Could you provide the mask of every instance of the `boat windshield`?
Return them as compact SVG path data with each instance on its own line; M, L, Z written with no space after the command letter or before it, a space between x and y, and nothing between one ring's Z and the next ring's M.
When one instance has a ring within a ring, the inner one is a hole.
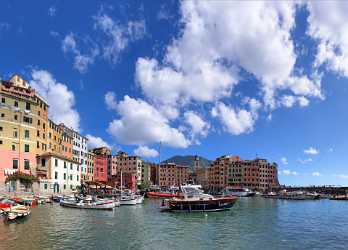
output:
M189 196L198 196L202 194L203 192L203 191L197 188L191 187L183 187L181 188L183 193L188 195Z

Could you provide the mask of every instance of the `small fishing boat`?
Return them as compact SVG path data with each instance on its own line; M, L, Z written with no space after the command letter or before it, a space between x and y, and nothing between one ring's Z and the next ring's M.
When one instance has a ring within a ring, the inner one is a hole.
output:
M247 188L235 187L226 187L224 191L225 196L226 195L230 195L240 197L248 197L255 196L255 192L254 192Z
M89 197L82 199L76 197L75 200L71 199L64 199L60 201L60 205L64 207L76 208L83 209L93 209L106 210L110 210L114 209L118 204L119 206L119 202L112 200L97 199L90 197Z
M16 206L12 206L9 208L2 209L4 215L6 220L8 221L12 221L16 219L21 219L26 217L31 214L31 208L23 205L14 205Z
M238 198L235 196L227 196L215 197L211 195L203 193L203 191L197 187L189 185L184 185L186 186L181 186L181 196L170 199L163 200L162 205L162 211L179 212L212 212L228 210L234 205Z

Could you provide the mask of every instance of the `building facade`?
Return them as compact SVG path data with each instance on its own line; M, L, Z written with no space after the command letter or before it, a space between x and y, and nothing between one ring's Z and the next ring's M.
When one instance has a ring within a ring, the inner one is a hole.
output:
M105 147L99 147L101 148L96 148L92 150L92 151L94 155L94 168L93 172L94 176L94 180L100 182L107 182L108 180L108 172L110 160L109 159L111 155L111 151L109 148Z
M159 184L161 187L165 187L178 186L188 183L189 179L189 167L185 166L176 165L175 163L163 163L159 165Z
M50 153L45 153L37 157L37 174L40 180L39 185L39 192L43 194L70 194L78 189L81 184L81 169L79 163L61 155Z
M87 157L87 164L86 162L87 168L87 174L82 174L82 181L94 181L94 166L95 156L93 152L91 151L89 151L86 153Z
M237 156L223 156L216 159L213 164L208 171L208 177L209 189L214 192L218 192L224 189L225 187L230 186L246 188L263 191L278 187L279 185L278 179L277 164L273 163L269 163L267 160L258 158L254 160L242 160Z
M122 171L123 174L127 174L131 176L135 176L136 184L136 185L140 185L144 180L142 179L143 169L144 167L143 162L141 158L137 156L130 156L126 153L122 151L119 151L116 156L117 168L116 172L119 177ZM149 176L144 178L148 179L151 177Z
M47 147L46 140L47 119L47 113L48 107L47 102L32 89L27 82L17 75L13 75L8 81L0 81L0 97L1 101L0 106L0 189L4 187L6 176L10 175L17 171L28 173L34 173L36 164L36 155L42 152Z

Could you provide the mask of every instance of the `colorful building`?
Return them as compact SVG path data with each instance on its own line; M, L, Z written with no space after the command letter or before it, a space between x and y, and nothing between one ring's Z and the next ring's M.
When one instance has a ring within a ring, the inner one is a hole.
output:
M165 187L178 186L188 183L189 179L189 168L186 166L181 166L174 163L163 163L159 165L159 184L161 187Z
M87 161L86 166L87 164L87 174L81 176L85 179L82 179L82 181L94 181L94 166L95 156L93 152L91 151L87 151L86 155Z
M108 180L109 159L111 155L111 151L109 148L105 147L99 147L101 148L96 148L91 151L94 153L94 180L100 182L105 182L105 184Z
M39 186L39 192L43 194L71 194L72 192L77 190L81 183L81 170L79 162L74 161L71 159L63 156L59 154L49 153L45 153L37 157L37 174L40 179Z
M46 133L42 132L47 130L47 113L48 105L46 101L35 92L24 79L17 75L13 75L9 80L0 82L0 97L1 101L0 106L0 189L5 187L5 177L17 171L28 173L34 173L36 164L36 155L42 152L47 146L46 141ZM39 128L37 124L40 124Z

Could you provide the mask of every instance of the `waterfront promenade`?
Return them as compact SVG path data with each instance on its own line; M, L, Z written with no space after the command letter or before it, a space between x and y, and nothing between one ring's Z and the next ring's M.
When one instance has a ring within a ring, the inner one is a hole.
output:
M147 199L143 205L131 207L123 207L117 208L113 211L91 211L63 208L56 204L39 206L33 209L31 217L24 221L10 224L0 223L0 249L7 250L20 249L141 249L268 249L346 249L348 242L346 235L348 228L348 202L342 201L321 200L313 201L290 201L266 199L259 197L240 199L232 210L219 213L199 214L183 214L163 213L159 212L160 200Z

